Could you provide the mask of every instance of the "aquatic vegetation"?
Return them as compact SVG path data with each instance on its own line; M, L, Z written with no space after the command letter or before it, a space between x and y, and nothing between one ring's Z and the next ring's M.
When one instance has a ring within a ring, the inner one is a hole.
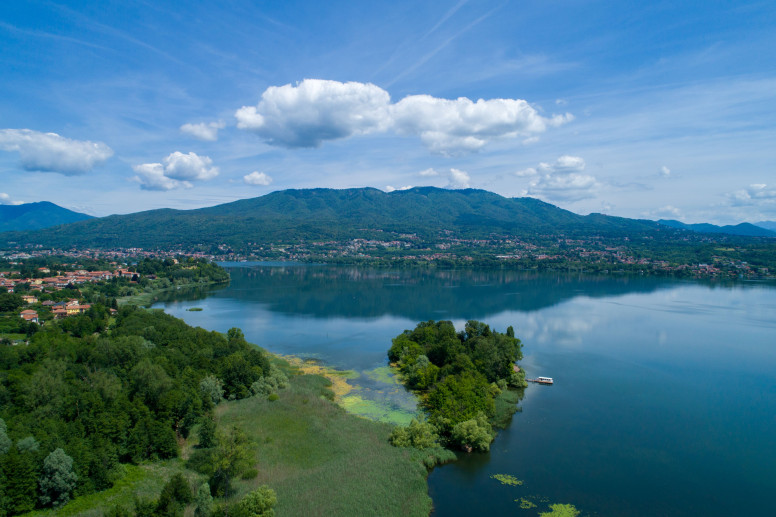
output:
M401 383L397 376L398 371L396 369L389 366L383 366L385 367L380 367L364 372L365 376L377 382L388 384L400 385Z
M515 502L519 502L519 505L521 509L531 509L537 507L537 505L530 500L525 498L519 498L521 499L516 499Z
M294 368L302 374L319 375L326 378L332 383L331 390L334 394L334 398L337 403L341 403L341 399L355 388L347 382L350 379L357 378L359 374L353 371L343 371L325 366L314 360L304 360L295 356L280 356L284 359Z
M519 486L523 485L523 481L518 479L512 475L506 474L495 474L490 476L492 480L493 478L499 481L505 485L515 486Z
M192 308L185 309L190 312L198 312L203 311L203 308L197 307L192 307Z
M366 399L359 395L355 394L351 394L343 397L337 401L345 410L352 414L373 420L400 425L409 425L413 418L417 417L416 413L384 405L377 401Z
M549 512L540 512L539 517L577 517L581 512L577 510L575 506L570 504L551 504Z

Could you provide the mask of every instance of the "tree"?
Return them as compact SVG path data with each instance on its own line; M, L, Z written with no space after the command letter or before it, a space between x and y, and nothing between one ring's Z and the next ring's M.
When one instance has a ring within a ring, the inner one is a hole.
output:
M0 417L0 454L5 454L11 449L12 443L10 439L7 434L7 427L3 419Z
M217 496L226 496L230 488L230 483L233 478L243 472L250 464L253 458L247 437L237 427L233 427L227 431L217 433L217 444L212 457L212 466L213 472L210 480L211 492Z
M65 453L63 449L57 448L45 458L40 483L41 496L40 497L41 504L45 505L52 504L55 508L67 503L70 497L70 494L75 487L78 477L73 468L73 459Z
M200 391L214 404L218 404L223 398L224 394L224 390L222 386L222 382L216 377L212 375L208 375L200 381Z
M193 497L189 483L181 473L177 473L167 482L163 488L158 502L156 506L156 515L165 516L175 516L183 513L183 509L186 504L192 501Z
M5 485L4 489L6 501L6 509L12 514L25 513L34 509L36 500L36 473L32 455L28 453L21 453L13 446L3 460L3 472L5 476Z
M216 445L216 432L217 426L214 419L211 415L207 415L202 418L202 422L199 431L199 446L203 448L210 448Z
M270 517L274 516L274 511L273 507L277 504L277 497L274 490L264 485L248 494L240 501L239 506L242 513L245 517Z
M494 434L491 426L486 417L483 413L479 413L476 418L459 423L454 426L451 433L452 440L463 448L471 447L473 449L485 452L489 450L490 444L494 438Z
M196 502L195 517L208 517L211 512L213 500L210 487L206 481L199 486L196 497Z

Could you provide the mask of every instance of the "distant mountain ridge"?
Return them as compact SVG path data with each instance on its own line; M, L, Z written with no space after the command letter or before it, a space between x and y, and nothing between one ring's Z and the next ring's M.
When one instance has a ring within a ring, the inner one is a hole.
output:
M776 221L761 221L753 224L756 226L770 230L775 231L776 231Z
M657 221L660 224L674 228L682 229L704 233L715 233L744 236L757 237L776 237L776 231L771 230L763 226L749 223L741 223L737 225L733 225L719 226L707 223L688 224L675 220L666 220L662 219Z
M506 198L488 191L473 189L451 190L432 187L418 187L389 193L373 188L283 190L258 197L195 210L164 209L86 220L63 226L30 232L17 232L0 235L0 244L40 244L59 247L73 246L102 248L133 247L211 246L222 243L241 248L249 243L345 240L356 238L383 238L390 232L434 239L443 232L464 238L487 238L493 234L530 238L562 234L570 237L587 235L626 236L666 233L666 228L652 221L628 219L597 214L582 216L533 198Z
M0 205L0 232L34 230L91 219L94 218L89 215L69 210L47 201L15 205Z

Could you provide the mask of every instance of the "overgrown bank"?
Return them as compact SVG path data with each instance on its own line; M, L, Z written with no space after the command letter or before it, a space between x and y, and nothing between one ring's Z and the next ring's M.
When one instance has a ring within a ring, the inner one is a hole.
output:
M243 515L269 515L248 512L249 507L275 511L277 515L323 514L348 515L427 515L432 507L425 481L427 471L418 455L389 445L390 426L352 416L331 401L330 381L315 375L297 375L294 369L247 343L238 328L225 335L193 328L162 312L122 306L114 322L94 333L80 335L53 321L32 336L28 345L0 346L0 515L18 515L33 510L61 515L179 515L197 510L200 515Z

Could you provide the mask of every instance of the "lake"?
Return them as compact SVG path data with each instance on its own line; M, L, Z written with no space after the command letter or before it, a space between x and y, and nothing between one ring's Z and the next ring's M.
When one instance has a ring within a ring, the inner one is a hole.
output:
M776 436L776 287L766 283L706 283L654 278L544 274L530 272L377 270L317 266L226 264L233 278L229 287L173 293L155 305L193 325L224 332L233 326L242 328L248 340L276 353L310 357L335 367L354 371L355 395L364 414L403 421L415 411L414 398L383 375L391 338L425 320L452 320L460 330L467 319L478 319L503 332L511 324L524 345L523 367L529 376L552 376L554 386L530 385L509 428L500 431L489 454L462 454L458 462L435 469L428 478L437 516L474 515L536 515L552 503L573 503L585 516L776 515ZM494 474L510 474L523 481L523 486L505 486L489 476ZM538 508L520 509L520 497L535 503Z

